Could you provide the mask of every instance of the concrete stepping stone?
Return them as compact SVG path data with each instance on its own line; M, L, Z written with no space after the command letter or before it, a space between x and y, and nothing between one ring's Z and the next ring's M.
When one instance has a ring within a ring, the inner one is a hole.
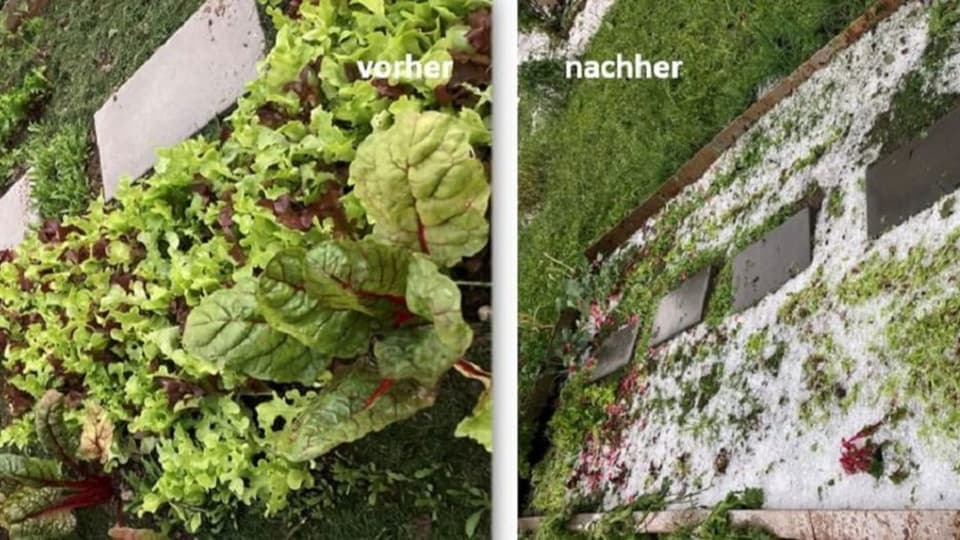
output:
M915 139L868 167L866 180L867 208L867 230L869 237L875 238L916 214L928 208L944 196L960 188L960 159L957 154L956 141L960 134L960 106L937 122L927 131L926 136Z
M660 301L656 315L650 340L650 345L655 346L696 325L702 320L711 278L713 271L713 267L706 267L693 276L684 281L681 285L671 292Z
M114 197L121 177L139 178L153 167L158 149L174 145L191 136L234 103L245 92L245 84L257 77L256 64L264 55L265 39L255 0L208 0L119 90L112 95L94 116L102 168L105 199Z
M610 335L600 346L595 355L596 365L590 375L591 382L600 380L613 373L630 362L633 357L639 332L639 323L630 323Z
M0 199L0 251L15 248L25 237L31 225L37 222L37 217L30 207L30 182L25 174Z
M810 207L805 207L781 225L768 233L761 239L747 247L736 256L733 263L734 311L739 312L753 305L768 294L775 291L807 267L811 263L813 238L812 213Z

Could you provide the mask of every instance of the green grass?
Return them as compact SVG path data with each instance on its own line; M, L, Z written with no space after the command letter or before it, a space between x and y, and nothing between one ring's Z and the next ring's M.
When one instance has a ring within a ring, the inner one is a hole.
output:
M26 148L27 155L26 159L28 167L33 171L30 177L32 198L36 212L42 218L59 218L65 215L76 215L86 210L88 201L92 195L87 176L88 143L86 126L74 123L66 125L56 132L40 127L31 130Z
M204 0L71 0L67 2L52 2L46 15L49 31L45 37L43 48L47 50L48 77L55 83L54 94L43 116L43 120L53 122L57 125L80 121L92 124L92 115L121 84L133 74L200 6Z
M813 0L805 2L781 2L776 0L677 2L666 3L644 0L616 3L585 55L589 59L607 59L619 53L638 52L651 59L678 59L685 62L682 79L671 81L579 81L565 89L566 83L555 83L542 67L524 70L521 82L521 211L529 220L520 233L520 265L521 359L527 364L541 361L550 329L558 314L555 301L568 274L563 265L573 266L586 247L652 193L694 153L755 100L758 86L775 77L786 75L864 11L869 2L862 0ZM561 88L550 95L539 80ZM543 102L553 112L532 112ZM539 128L532 130L533 117L537 117Z

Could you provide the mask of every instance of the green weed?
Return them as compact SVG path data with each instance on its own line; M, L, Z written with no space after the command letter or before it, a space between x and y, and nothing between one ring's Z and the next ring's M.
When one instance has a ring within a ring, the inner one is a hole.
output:
M30 173L32 203L39 216L43 218L57 218L67 215L79 214L85 210L91 195L86 173L87 160L89 147L86 128L79 124L69 124L53 134L49 127L33 128L26 148L26 160Z

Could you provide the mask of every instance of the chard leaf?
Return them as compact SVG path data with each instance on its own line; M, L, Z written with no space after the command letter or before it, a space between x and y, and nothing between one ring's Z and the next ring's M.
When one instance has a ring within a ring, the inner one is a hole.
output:
M35 429L42 445L49 453L67 463L71 463L76 452L76 442L69 432L64 419L64 396L58 390L48 390L35 406Z
M79 456L88 461L97 461L105 464L111 457L110 451L113 439L114 427L109 417L104 409L96 403L92 403L87 407L85 420L82 429L79 450Z
M313 383L330 362L329 357L314 351L292 337L277 330L271 326L259 311L256 298L257 286L254 280L242 280L234 288L220 290L207 297L192 312L188 318L183 338L184 348L190 353L216 366L220 371L232 370L257 379L281 382L292 382Z
M374 133L361 144L351 168L351 182L356 185L356 193L374 224L374 236L388 243L404 246L411 250L424 253L443 266L453 266L463 258L478 253L487 243L489 227L485 216L489 200L490 191L483 164L474 157L470 139L475 129L465 126L457 117L433 111L419 113L407 111L397 114L394 125L388 129Z
M432 322L430 326L417 326L396 331L387 335L375 345L374 352L380 374L384 377L397 380L412 379L423 385L433 387L440 377L460 359L472 343L473 335L471 327L463 320L461 312L461 295L458 287L450 278L442 274L434 263L418 255L410 263L406 295L407 306L410 312Z
M409 418L419 411L432 405L435 398L434 391L410 382L397 383L368 407L367 401L381 385L381 379L376 372L362 368L355 368L345 373L331 388L302 400L302 408L273 440L278 452L292 461L308 461L323 455L340 445L358 440L373 432L379 431L393 423Z
M359 311L349 311L330 308L328 303L341 307L351 304L351 298L338 287L339 291L334 291L322 280L316 280L317 272L307 267L307 254L302 250L287 250L279 254L268 264L260 278L259 288L257 297L260 309L273 328L290 336L322 353L343 358L353 357L367 351L374 321ZM353 297L353 303L359 302Z
M60 500L62 496L61 490L54 488L24 488L18 490L5 499L0 510L0 520L5 527L11 539L24 540L49 540L68 537L73 531L76 526L76 519L70 511L55 512L37 517L32 517L48 508L55 506Z
M392 312L397 306L405 303L404 295L407 281L407 268L410 258L408 251L368 241L331 241L318 246L306 254L306 267L307 290L320 301L322 306L334 309L349 309L373 315L384 312Z
M61 476L60 464L54 460L35 458L14 454L0 454L0 483L8 485L12 484L38 487L44 485L44 483L58 480Z

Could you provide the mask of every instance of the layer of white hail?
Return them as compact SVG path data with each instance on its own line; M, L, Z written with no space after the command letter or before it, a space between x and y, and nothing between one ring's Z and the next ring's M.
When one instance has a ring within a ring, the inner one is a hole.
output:
M920 408L906 403L916 415L892 429L886 426L880 436L901 442L919 467L899 485L864 474L844 475L839 464L840 441L881 418L890 408L882 399L879 386L895 367L882 362L871 348L880 344L895 297L884 293L861 307L837 304L796 326L778 322L777 310L794 293L810 285L819 267L827 284L836 285L849 270L876 253L904 256L911 246L941 247L950 231L960 228L960 211L945 219L940 216L938 203L872 242L866 237L864 180L867 166L879 156L879 146L868 144L867 135L909 73L918 69L927 40L928 11L920 4L910 4L850 47L768 114L699 180L672 203L678 205L731 169L753 135L761 133L774 140L757 167L698 209L681 226L678 237L695 246L691 253L729 245L737 231L756 227L783 205L797 200L815 182L826 190L842 189L845 210L839 218L820 211L816 226L814 256L809 268L752 308L723 322L731 339L710 356L687 369L681 379L696 380L718 361L725 364L725 379L737 372L746 377L749 399L736 387L726 384L701 412L693 410L684 428L664 418L648 418L646 428L640 420L626 430L618 459L603 471L608 479L623 465L630 473L624 486L607 485L603 506L610 508L656 488L663 477L674 476L674 491L704 489L695 499L699 504L713 505L733 489L763 487L769 508L952 508L960 505L955 464L960 463L960 448L952 441L935 442L918 436ZM849 386L862 385L858 400L841 414L838 409L813 429L798 419L798 404L810 396L803 383L802 364L826 338L832 338L838 353L853 360L854 371L844 382ZM765 327L772 337L789 345L776 378L744 363L747 338ZM932 85L939 93L960 91L960 51L956 47ZM722 419L749 412L752 399L763 406L758 427L746 435ZM703 324L671 341L655 358L659 362L678 349L706 339ZM719 432L714 437L696 438L689 427L708 414L720 419ZM681 395L681 381L664 376L649 381L665 397ZM820 160L793 173L790 167L819 145L827 147ZM752 196L758 197L749 209L725 224L720 219ZM722 447L730 457L725 473L715 472L715 458ZM677 478L674 468L683 453L688 453L685 481ZM945 283L929 283L930 294L942 294ZM643 245L645 230L632 237L631 244ZM800 123L790 134L783 127L789 122ZM663 469L658 480L651 473L651 466ZM637 410L642 394L630 406Z

